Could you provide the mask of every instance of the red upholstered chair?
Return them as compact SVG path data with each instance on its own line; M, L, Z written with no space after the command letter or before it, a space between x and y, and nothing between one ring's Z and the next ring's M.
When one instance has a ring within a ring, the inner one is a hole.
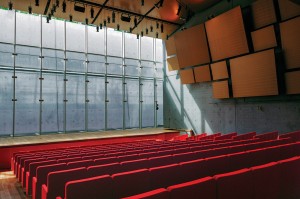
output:
M228 156L226 155L220 155L222 156L218 156L207 158L206 157L206 162L207 174L208 176L212 176L217 174L229 172L229 167Z
M123 170L120 164L118 163L110 163L112 164L97 165L88 167L87 170L87 174L89 177L93 177L103 175L109 174L110 175L117 173L123 172Z
M182 162L189 161L197 159L197 157L194 152L184 152L186 153L182 153L174 154L173 157L177 163Z
M113 198L113 191L112 178L108 175L103 175L101 176L100 176L89 178L71 181L67 182L65 186L65 195L64 199L98 199L100 198L111 199Z
M196 160L184 162L179 163L180 166L181 164L182 172L184 172L185 179L188 181L197 180L197 179L209 176L206 161L205 159L200 159Z
M67 163L68 167L69 168L73 168L86 167L94 165L94 161L92 160L78 160L80 161L75 161L69 162Z
M165 189L161 188L159 189L153 190L151 191L136 195L124 198L121 199L169 199L169 192Z
M197 180L191 181L184 183L171 186L166 189L170 192L170 199L217 199L216 192L217 192L216 188L216 184L215 180L211 177L204 177L206 178L201 178Z
M253 185L251 173L249 169L244 169L240 170L223 174L219 174L214 176L215 181L216 179L217 185L217 193L218 199L253 199Z
M121 198L128 197L133 195L140 194L146 192L150 190L150 174L148 170L146 169L139 169L141 170L137 170L128 172L119 173L112 175L113 182L114 198Z
M120 163L123 171L130 171L140 169L144 169L149 168L149 160L147 159L139 159L135 160L125 161Z
M149 168L154 167L162 166L171 164L176 163L176 162L172 155L168 155L164 156L160 156L149 158Z

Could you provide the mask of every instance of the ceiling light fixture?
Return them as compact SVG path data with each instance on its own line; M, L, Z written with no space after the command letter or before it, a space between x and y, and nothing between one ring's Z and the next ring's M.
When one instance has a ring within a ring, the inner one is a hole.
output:
M120 25L118 23L117 25L117 29L119 32L120 28Z
M156 22L156 29L159 29L159 24L160 23Z
M31 4L28 8L28 10L29 14L32 14L32 9Z
M151 24L150 28L150 32L153 32L153 26Z
M122 13L121 16L121 20L125 22L130 22L131 20L131 18L128 14L126 17L126 15Z
M66 2L64 0L62 6L63 13L66 13Z
M147 36L149 31L147 27L146 29L146 35L147 33Z
M137 39L139 39L139 34L137 32Z
M39 0L35 0L35 6L39 6Z
M99 26L96 26L96 32L99 32Z
M156 38L158 38L159 33L157 31L156 34Z
M91 7L90 14L91 16L89 17L94 18L94 11L93 7Z
M9 11L10 9L11 11L13 7L13 3L10 1L8 4Z
M141 0L141 6L144 6L144 0Z
M69 21L72 22L73 21L73 17L70 13L69 17Z
M164 31L164 27L162 23L161 25L161 33L165 32Z
M115 23L115 12L113 10L112 15L112 23Z
M88 18L85 18L85 24L88 25Z
M100 29L102 29L103 25L104 24L100 23Z
M103 24L106 28L107 23L106 20L104 20Z

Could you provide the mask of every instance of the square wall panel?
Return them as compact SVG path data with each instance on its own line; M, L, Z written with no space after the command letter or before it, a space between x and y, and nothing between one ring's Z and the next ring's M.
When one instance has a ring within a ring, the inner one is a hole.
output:
M205 24L207 35L209 45L212 59L212 61L216 61L235 56L247 53L249 52L248 46L243 20L241 9L240 7L237 7L212 19L206 22Z
M300 5L297 4L292 2L291 0L278 0L280 10L281 20L283 21L289 19L293 17L298 16L300 15Z
M277 21L276 16L275 9L274 5L273 0L256 0L252 5L252 12L254 29L257 29L262 27L276 22Z
M275 57L274 50L272 49L257 53L248 55L241 57L235 58L230 60L231 77L232 81L233 97L246 97L263 96L278 95L278 90L276 68Z
M210 65L211 67L212 72L213 80L225 79L229 77L227 67L226 61L222 61L220 62L214 63Z
M167 56L170 56L176 54L176 49L174 37L175 36L171 37L167 40L165 42L167 54Z
M193 66L203 64L209 63L210 61L209 51L208 49L207 40L205 32L204 24L200 24L200 25L195 26L186 30L179 32L174 35L177 54L179 64L180 68L184 68L189 66Z
M209 65L204 65L206 66L195 67L194 70L195 81L198 82L206 82L211 81L211 75L209 67Z
M188 69L184 70L180 70L180 75L181 83L184 84L190 84L195 83L194 75L193 70L194 69Z
M276 36L275 35L274 27L273 25L265 28L260 29L256 31L251 32L252 41L253 43L254 51L258 51L263 50L277 46Z
M168 67L169 71L177 70L181 69L179 67L178 59L177 56L175 56L167 59Z
M300 71L293 71L295 72L291 72L285 73L286 89L286 93L289 94L300 94Z
M224 81L213 82L212 84L213 88L213 98L218 99L223 99L231 97L229 95L229 91L228 80L224 80Z

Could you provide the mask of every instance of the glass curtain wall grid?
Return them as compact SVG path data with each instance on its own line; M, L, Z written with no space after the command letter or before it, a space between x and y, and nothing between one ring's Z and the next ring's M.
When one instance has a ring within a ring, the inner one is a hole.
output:
M0 9L0 27L3 27L0 32L0 136L21 136L34 134L38 135L50 133L60 133L84 131L100 131L114 129L125 129L163 126L163 71L165 58L163 40L146 37L137 39L135 35L105 27L97 32L95 27L53 18L48 24L44 16L24 13L17 11Z

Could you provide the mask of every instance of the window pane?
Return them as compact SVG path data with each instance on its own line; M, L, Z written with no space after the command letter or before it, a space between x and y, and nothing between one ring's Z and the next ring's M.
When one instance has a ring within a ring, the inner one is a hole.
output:
M65 36L64 21L56 20L50 20L48 24L46 21L46 17L43 17L42 20L42 46L47 48L60 49L64 49L65 45Z
M107 66L107 73L109 74L122 75L123 71L122 66L122 58L108 57L107 56L107 61L109 64Z
M88 91L88 101L89 99L88 108L88 130L103 130L105 127L105 80L103 77L89 76Z
M153 38L149 37L145 37L145 36L139 39L141 39L141 59L144 60L149 60L153 61Z
M143 80L142 83L142 102L143 100L142 107L142 127L153 127L154 125L154 85L153 80Z
M161 62L162 64L163 60L163 41L160 39L155 39L156 43L156 60L157 62Z
M66 49L71 51L84 52L85 50L85 27L84 25L70 22L66 22Z
M108 121L107 126L108 129L119 129L123 127L123 112L122 85L122 79L114 78L109 78L108 81L107 98L109 101L107 105L107 117Z
M41 20L40 16L38 16L30 14L26 14L17 12L16 15L16 43L19 44L33 46L41 46L41 24L40 20Z
M40 48L21 46L16 46L16 54L17 52L16 61L16 67L19 67L24 68L22 67L29 68L40 68L40 61L39 57L40 53Z
M66 65L67 71L86 72L85 65L85 54L83 53L67 52L67 60Z
M0 136L3 135L10 135L12 134L13 116L13 105L12 101L13 93L13 78L12 80L13 72L9 71L0 70L0 111Z
M104 29L100 29L99 32L96 32L96 28L92 26L88 26L88 53L99 54L105 55L104 54L104 34L105 30Z
M163 70L163 64L161 63L156 63L155 74L156 77L160 79L162 79L164 75Z
M136 37L136 35L127 33L125 33L125 57L128 58L133 58L138 59L138 41L139 41Z
M66 126L66 130L69 131L80 131L85 130L85 78L84 76L74 75L68 75L67 78L68 79L67 84L67 92L66 90L67 98L68 101L67 104L66 119L67 117Z
M144 77L154 77L154 66L153 62L142 61L141 64L142 68L141 69L141 76Z
M156 86L157 92L157 102L158 106L157 115L157 125L159 126L163 126L164 123L163 118L163 81L157 81L157 88Z
M14 52L13 45L9 44L1 44L0 42L0 65L3 66L8 66L13 67L13 60L12 53Z
M15 74L17 75L16 84L16 96L17 100L16 105L16 114L15 133L16 135L38 133L39 131L39 114L40 106L39 101L40 95L39 90L40 92L39 74L38 72L34 73L30 72L19 71Z
M128 76L134 76L138 77L139 75L140 68L139 67L139 61L137 60L126 59L125 62L126 67L125 68L125 75Z
M44 73L43 75L44 79L42 84L43 88L42 93L43 91L43 98L44 102L42 104L42 132L46 133L47 132L54 132L63 131L64 109L64 102L63 104L64 92L64 76L59 74L50 74Z
M121 57L122 55L122 32L117 31L113 30L115 29L107 28L107 53L108 55Z
M64 69L64 52L59 50L53 50L43 49L43 54L44 58L42 59L43 65L43 69L48 69L52 70L63 71Z
M98 55L88 54L88 62L89 60L88 67L88 72L91 73L105 73L106 69L105 61L105 57L103 56Z
M138 128L139 126L139 80L132 79L128 79L126 80L125 93L125 114L126 128Z
M15 11L6 10L2 10L1 8L0 13L0 25L1 29L0 34L0 42L10 43L14 43L14 38L15 20ZM6 28L3 28L4 27Z

